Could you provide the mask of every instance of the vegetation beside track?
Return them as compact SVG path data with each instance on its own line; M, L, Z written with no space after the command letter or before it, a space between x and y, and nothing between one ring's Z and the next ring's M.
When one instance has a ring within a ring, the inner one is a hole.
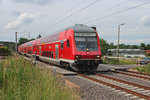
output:
M150 64L148 64L142 67L137 67L137 69L136 67L137 71L141 72L148 73L150 74Z
M0 63L0 100L75 100L79 99L79 97L74 95L77 95L74 91L70 89L64 88L62 82L59 77L60 76L55 76L55 78L51 72L44 69L42 70L38 68L33 66L30 62L26 60L22 57L9 57L9 58Z
M0 47L0 56L11 56L12 54L12 52L6 47Z
M108 60L104 59L103 62L104 64L108 64L119 65L129 65L136 64L136 60L134 59L118 59L120 60L114 59L106 59Z

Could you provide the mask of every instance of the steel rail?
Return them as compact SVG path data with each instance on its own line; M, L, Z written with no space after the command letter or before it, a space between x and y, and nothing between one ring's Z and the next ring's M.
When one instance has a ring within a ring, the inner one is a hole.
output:
M138 72L132 71L126 71L128 72L137 74L150 76L150 74Z
M119 74L131 76L139 78L147 79L150 80L150 78L148 77L141 76L130 74L132 73L127 73L118 71L114 73L119 73Z
M96 79L93 78L82 74L77 74L80 76L91 80L105 85L110 86L112 87L126 92L137 96L143 98L148 99L146 100L150 100L150 96L145 95L140 93L138 93L134 91L132 91L122 87L120 87L116 85L111 84L100 80Z
M141 88L148 90L150 90L150 87L145 86L137 84L130 82L118 79L107 76L99 74L96 74L96 75L101 77L110 79L116 81L127 84Z

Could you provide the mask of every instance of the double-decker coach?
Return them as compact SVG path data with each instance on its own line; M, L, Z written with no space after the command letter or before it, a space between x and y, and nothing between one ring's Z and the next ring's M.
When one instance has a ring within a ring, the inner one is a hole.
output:
M61 31L49 36L45 37L35 40L31 41L21 45L18 49L19 53L42 60L56 65L59 65L71 68L76 71L89 71L96 70L100 62L101 63L102 62L101 57L101 50L100 46L99 37L95 29L92 28L82 24L77 24L73 26Z

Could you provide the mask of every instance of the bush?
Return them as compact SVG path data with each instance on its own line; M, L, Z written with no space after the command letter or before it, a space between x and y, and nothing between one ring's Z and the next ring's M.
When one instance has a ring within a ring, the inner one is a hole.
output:
M116 59L110 59L102 61L105 63L117 65L127 65L136 64L136 61L131 59L119 59L119 61Z
M72 90L71 90L64 88L61 83L61 80L58 80L58 76L54 77L53 76L51 73L46 70L42 70L38 68L33 67L33 65L29 62L26 60L22 58L13 57L13 58L4 59L6 60L0 64L0 100L76 100L78 99L74 97L75 92L74 94Z
M149 73L150 73L150 64L149 64L144 67L143 68L144 72Z
M137 69L137 71L146 73L150 73L150 64L148 64L143 67L139 67L135 68Z
M12 54L12 52L6 47L0 47L0 55L5 56L11 56Z

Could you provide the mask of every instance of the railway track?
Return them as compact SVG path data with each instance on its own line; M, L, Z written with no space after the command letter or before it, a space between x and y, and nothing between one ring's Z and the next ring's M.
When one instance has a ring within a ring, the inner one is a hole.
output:
M137 99L145 98L144 99L150 100L150 87L143 86L138 84L133 83L122 80L117 79L103 75L95 73L97 74L93 75L87 75L79 74L79 76L83 77L88 79L99 83L102 84L109 86L113 88L116 88L118 90L123 91L127 93L129 93L129 95L131 94L136 96L140 98Z
M150 74L143 73L132 71L128 71L126 72L133 73L141 75L150 76Z
M150 82L150 75L148 74L141 73L137 72L129 71L126 72L122 71L118 71L114 72L116 73L129 76L138 78L143 79L149 80Z

